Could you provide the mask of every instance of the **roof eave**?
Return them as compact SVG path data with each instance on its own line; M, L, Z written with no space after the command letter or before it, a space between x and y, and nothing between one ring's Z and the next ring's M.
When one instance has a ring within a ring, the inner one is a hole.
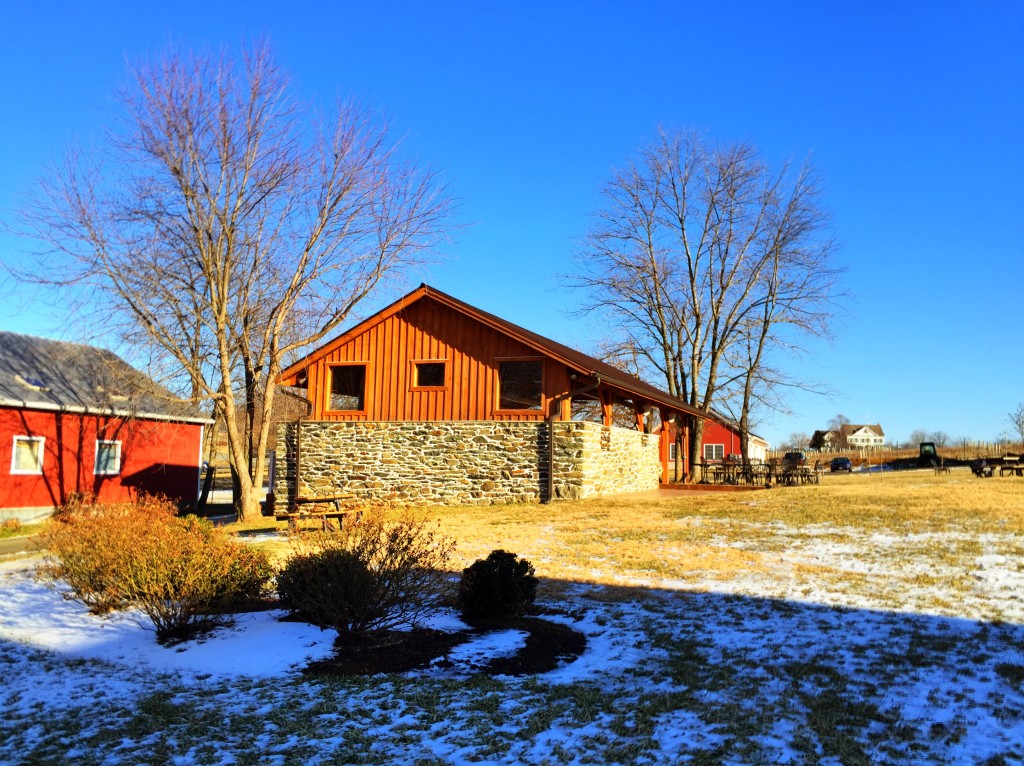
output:
M92 407L81 405L58 404L50 402L37 402L0 398L0 407L89 415L102 415L127 419L146 420L151 420L208 425L214 423L213 419L202 417L196 417L163 413L121 410L111 407Z

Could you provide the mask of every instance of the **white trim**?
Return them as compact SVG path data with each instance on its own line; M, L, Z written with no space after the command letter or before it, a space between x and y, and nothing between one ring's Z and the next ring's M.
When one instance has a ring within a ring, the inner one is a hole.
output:
M45 453L45 437L37 436L13 435L12 447L11 475L42 475ZM38 468L34 470L26 470L17 468L17 460L18 454L17 445L19 441L28 442L34 442L38 444L38 450L36 455Z
M723 460L725 457L724 443L706 443L702 445L703 460L707 461L710 460ZM718 447L722 454L717 457L714 456L715 450L712 450L712 456L708 457L708 449L709 447L713 448Z
M120 475L122 467L122 442L119 440L103 440L97 439L94 460L94 475L101 476L115 476ZM100 452L101 446L114 446L116 451L116 468L113 470L100 470Z
M0 407L9 407L19 409L82 414L97 414L139 420L154 420L168 422L195 424L211 424L216 422L212 419L203 417L188 417L165 414L119 410L112 408L103 408L72 405L61 405L12 399L0 398Z

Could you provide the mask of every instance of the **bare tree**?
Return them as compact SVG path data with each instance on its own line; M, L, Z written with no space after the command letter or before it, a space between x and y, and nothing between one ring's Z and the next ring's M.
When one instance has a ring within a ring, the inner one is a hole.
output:
M1008 414L1008 419L1012 426L1019 440L1019 443L1024 444L1024 402L1018 404L1016 409Z
M916 447L919 443L930 441L929 433L924 429L916 429L909 434L908 440L909 444Z
M277 377L286 358L331 332L387 277L396 276L419 261L437 244L452 204L432 171L401 160L385 122L371 111L341 104L333 115L317 114L293 98L288 78L276 65L266 43L257 43L236 56L173 51L130 70L130 84L119 94L120 118L107 131L100 155L73 154L47 177L23 217L30 233L53 245L27 277L43 283L77 285L80 309L88 306L109 329L118 321L131 342L149 345L157 359L182 376L190 399L211 401L224 426L236 485L236 507L243 518L257 516Z
M751 409L778 401L780 387L807 384L781 375L770 359L783 350L798 351L808 335L825 336L834 311L838 271L831 262L835 244L828 232L829 218L820 203L821 192L811 164L772 170L750 144L712 145L695 133L660 132L627 169L615 173L603 189L605 202L585 239L573 281L591 296L582 310L610 313L625 336L640 352L650 373L664 379L668 392L703 410L726 408L729 398L737 399L741 431L748 432ZM700 420L691 433L691 454L695 454L703 436Z
M786 442L787 446L797 449L803 449L809 447L810 439L806 433L802 432L792 432L789 436Z
M925 441L931 441L938 447L945 447L949 445L951 441L949 435L945 432L940 430L930 433Z
M851 423L851 421L844 415L840 413L835 416L828 421L827 430L839 432L842 427Z

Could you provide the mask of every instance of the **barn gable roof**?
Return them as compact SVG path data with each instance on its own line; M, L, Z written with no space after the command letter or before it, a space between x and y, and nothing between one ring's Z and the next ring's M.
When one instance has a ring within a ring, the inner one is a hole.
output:
M89 346L4 331L0 331L0 406L30 409L85 413L183 422L210 423L210 419L190 406L181 404L171 393L109 351Z
M603 382L632 396L678 411L709 419L709 414L690 406L683 400L673 396L609 364L484 311L425 284L421 286L291 365L281 373L280 380L287 385L293 385L299 373L334 350L418 301L430 300L456 311L520 342L541 354L559 361L582 375L590 377L598 376Z

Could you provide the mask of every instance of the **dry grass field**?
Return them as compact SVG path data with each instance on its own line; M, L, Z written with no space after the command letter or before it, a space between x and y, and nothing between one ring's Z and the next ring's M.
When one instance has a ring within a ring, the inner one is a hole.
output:
M983 619L1002 619L1006 596L976 589L978 557L1024 562L1024 482L1016 477L974 478L966 467L942 475L929 470L867 474L826 474L821 484L734 493L663 491L559 504L429 508L421 512L437 519L443 532L457 541L457 563L462 567L500 547L532 560L552 597L565 583L716 591L786 598L812 592L836 605L872 605ZM281 556L288 554L287 542L267 543Z

